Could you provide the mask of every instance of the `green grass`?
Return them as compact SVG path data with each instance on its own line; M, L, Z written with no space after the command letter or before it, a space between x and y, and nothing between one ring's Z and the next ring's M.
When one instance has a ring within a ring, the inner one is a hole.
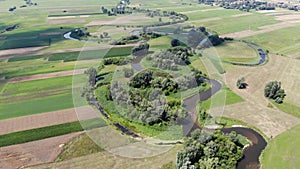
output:
M183 138L183 134L181 133L183 133L182 126L174 125L172 126L171 126L164 132L163 132L157 136L155 136L155 138L163 140L179 140Z
M272 101L273 105L274 105L282 111L289 114L293 115L300 118L300 107L297 106L293 104L286 102L281 103L283 104L279 104L274 101Z
M32 99L19 102L10 103L6 104L1 104L0 107L0 120L30 115L37 114L45 112L49 112L54 111L65 109L72 108L74 107L73 103L72 94L70 93L65 93L67 94L63 94L42 98ZM82 106L85 104L81 105Z
M132 47L117 47L119 48L104 49L87 51L75 52L57 53L53 54L41 55L33 56L17 57L11 58L7 61L9 62L22 61L37 59L44 58L44 59L48 59L48 61L62 61L67 62L81 60L89 60L102 58L113 57L126 56L131 54L131 51Z
M245 38L248 40L257 44L270 51L270 52L284 54L292 54L300 52L300 25L297 25L292 27L280 29L273 31L253 36Z
M155 50L155 51L157 50L170 48L171 46L171 40L173 40L169 37L167 36L163 36L155 39L152 39L148 42L150 46L150 50Z
M188 15L190 21L195 21L205 19L217 17L221 17L221 18L230 16L233 15L240 14L244 13L238 10L212 10L214 11L199 12L195 12L187 14L187 17Z
M236 94L231 90L227 87L223 87L223 90L220 91L213 96L209 99L201 103L201 107L207 110L211 108L213 108L225 105L229 105L245 101L240 97L240 96ZM225 101L223 100L226 99Z
M278 23L280 21L274 20L276 19L272 16L268 16L264 14L254 13L252 15L237 17L226 17L221 20L216 20L204 22L196 22L198 21L191 22L197 26L204 26L213 31L215 31L219 33L220 34L231 33L240 31L245 30L258 30L259 27L272 24Z
M269 142L260 159L262 165L262 169L273 169L288 168L290 169L295 168L299 168L300 166L300 161L297 159L300 155L300 150L299 152L300 146L300 125L297 126L281 134L270 141Z
M40 140L47 138L64 135L67 134L95 128L106 126L106 124L102 119L96 118L98 119L84 120L86 121L68 123L52 126L29 130L12 133L3 135L0 135L0 147L18 144L20 144L33 141Z
M73 139L67 144L64 147L62 151L58 157L57 156L56 162L72 159L78 157L84 156L95 153L103 151L104 149L100 147L86 134L83 134Z
M260 58L256 50L251 47L245 43L244 42L234 41L226 41L221 45L217 46L213 49L207 49L206 48L205 53L210 53L215 52L210 50L215 50L218 56L222 61L234 63L250 64L254 64L259 62L260 60Z

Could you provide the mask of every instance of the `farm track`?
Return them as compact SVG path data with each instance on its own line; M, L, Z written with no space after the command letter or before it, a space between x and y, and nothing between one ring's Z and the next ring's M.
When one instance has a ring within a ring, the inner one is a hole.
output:
M85 120L99 117L99 116L98 112L93 109L92 107L88 106L84 106L82 107L74 108L70 109L62 110L34 115L27 116L9 119L3 120L0 121L0 135L21 131L39 128L56 125L61 124L78 121L79 120Z

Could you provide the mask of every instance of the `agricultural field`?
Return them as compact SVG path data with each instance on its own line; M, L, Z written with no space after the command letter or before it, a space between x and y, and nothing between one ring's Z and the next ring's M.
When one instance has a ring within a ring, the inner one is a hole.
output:
M209 168L228 167L240 169L249 167L266 169L281 168L291 169L300 167L298 156L300 115L300 31L300 12L276 7L276 10L250 10L226 9L215 4L201 4L195 0L153 0L149 1L135 0L75 0L69 1L55 0L51 1L41 0L0 0L0 169L27 168L39 169L48 168L147 168L178 169L205 166ZM273 97L267 95L266 84L272 81L278 81L281 88ZM213 151L212 146L221 146L217 151ZM198 159L193 159L190 153L196 155ZM200 136L198 130L203 129Z

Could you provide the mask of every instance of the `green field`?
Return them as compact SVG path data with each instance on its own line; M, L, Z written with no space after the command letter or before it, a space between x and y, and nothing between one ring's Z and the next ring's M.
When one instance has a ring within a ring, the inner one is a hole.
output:
M205 49L203 53L205 56L214 57L212 56L218 57L223 61L233 63L250 64L254 64L260 62L260 58L256 50L251 47L245 43L244 42L234 41L227 41L222 44L222 45L214 47L214 48Z
M206 101L205 101L201 103L201 107L207 110L213 108L221 106L223 106L237 103L245 101L241 97L236 94L231 90L227 87L223 87L223 89L212 97ZM225 102L224 100L225 98Z
M34 141L48 138L67 134L81 131L85 130L89 130L95 128L106 126L106 122L99 118L95 118L97 119L84 120L86 121L68 123L52 126L29 130L12 133L4 135L0 135L0 147L24 143Z
M67 77L62 77L31 81L24 82L18 83L11 83L7 84L0 96L0 119L4 119L35 114L46 112L56 111L58 110L72 108L74 107L73 102L72 87L80 89L82 86L72 86L73 76L65 76ZM82 102L75 106L82 106L88 104ZM85 75L78 75L78 77L82 77ZM76 78L84 80L86 78Z
M280 22L274 19L276 18L266 15L253 12L253 14L246 16L242 16L237 18L235 17L225 17L220 20L216 20L203 22L192 21L194 22L191 22L197 26L204 26L211 30L218 32L220 34L222 34L236 32L244 30L257 30L261 26L273 24ZM260 20L259 21L259 22L256 21Z
M213 11L199 12L195 12L187 14L188 18L189 16L190 21L195 21L205 19L219 17L221 18L230 16L238 14L240 14L244 13L238 10L211 10Z
M5 59L0 61L0 77L13 78L13 77L31 75L46 73L57 72L62 71L73 70L76 63L76 69L88 68L92 63L99 62L101 58L112 57L127 56L131 54L132 47L122 47L118 48L106 49L89 51L77 52L71 52L54 54L33 56L16 57L8 59L8 63Z
M287 103L289 102L284 102L281 104L275 103L277 102L272 101L273 105L274 105L282 111L289 114L293 115L299 118L300 118L300 107L297 106L293 104Z
M87 134L83 134L73 139L66 145L64 147L62 151L56 160L57 162L67 160L74 158L83 156L103 151L103 148L99 147Z
M284 54L288 55L289 54L294 54L300 52L300 29L300 25L299 25L291 27L280 29L273 31L253 36L245 38L248 40L257 44L274 53Z
M278 136L273 139L269 142L267 147L264 151L262 156L261 157L262 168L265 169L290 168L288 169L297 168L300 166L300 161L297 159L300 155L299 148L300 150L300 125L297 126Z

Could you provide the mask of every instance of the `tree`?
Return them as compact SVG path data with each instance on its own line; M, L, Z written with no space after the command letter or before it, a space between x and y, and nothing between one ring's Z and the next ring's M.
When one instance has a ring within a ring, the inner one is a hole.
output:
M103 32L103 36L106 38L107 38L109 34L107 32Z
M173 39L171 42L171 46L173 47L180 46L180 41L177 39Z
M84 72L84 73L88 75L88 81L91 86L94 86L96 83L97 70L94 68L89 68L89 69Z
M132 50L132 54L136 56L141 55L147 54L149 50L150 46L149 44L145 42L146 43L140 43L139 46L133 48Z
M275 100L275 102L280 104L284 102L283 101L286 95L284 89L281 89L281 82L276 81L272 81L270 82L265 86L264 93L265 97L269 98L270 99Z
M245 78L243 77L237 80L237 84L236 84L239 89L245 89L247 87L247 83L245 83Z

